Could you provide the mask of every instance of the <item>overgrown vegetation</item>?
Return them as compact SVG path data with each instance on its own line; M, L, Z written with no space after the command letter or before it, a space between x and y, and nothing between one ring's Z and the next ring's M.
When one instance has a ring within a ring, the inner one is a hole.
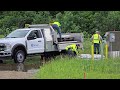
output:
M111 60L113 59L105 60L93 60L95 61L83 59L77 58L67 58L69 57L63 58L57 57L57 58L53 60L49 63L47 63L42 67L41 68L37 74L35 76L36 78L41 79L85 79L83 78L90 79L119 79L120 77L120 59ZM86 74L84 77L85 72Z
M85 59L80 59L79 57L73 58L66 57L60 56L56 57L56 58L51 60L51 62L48 62L42 66L39 70L39 71L35 76L34 78L41 79L85 79L83 78L90 79L119 79L120 77L120 58L116 58L112 59L112 58L100 60L94 60L94 61L90 59L91 60ZM88 38L86 39L85 40L83 44L84 44L84 51L80 50L80 52L83 54L84 53L88 54L89 53L90 55L91 51L91 43L89 39Z
M102 36L106 31L117 30L119 30L120 28L120 11L0 11L0 34L1 34L5 35L9 33L17 28L23 28L25 24L37 24L48 23L52 20L57 20L61 23L62 27L62 32L83 32L85 36L86 37L90 37L94 32L97 28L100 32L101 31Z
M24 28L25 24L41 24L48 23L52 20L56 20L55 19L61 23L62 27L62 33L71 32L75 32L79 33L83 32L86 39L84 41L84 51L81 51L81 53L91 53L91 42L88 40L95 31L97 29L100 31L102 36L104 35L106 31L118 30L119 32L120 28L120 11L0 11L0 36L1 38L17 28ZM84 73L86 72L86 78L120 78L120 68L119 66L120 62L119 58L114 60L102 60L91 62L93 60L84 60L76 58L71 58L65 57L67 58L63 58L60 56L55 59L53 59L50 63L46 63L40 70L37 74L36 77L39 78L46 78L44 79L51 78L60 78L60 79L64 78L68 78L73 79L73 78L78 79L76 78L80 79L83 78ZM33 62L30 58L30 63L34 63ZM35 59L38 60L39 58Z

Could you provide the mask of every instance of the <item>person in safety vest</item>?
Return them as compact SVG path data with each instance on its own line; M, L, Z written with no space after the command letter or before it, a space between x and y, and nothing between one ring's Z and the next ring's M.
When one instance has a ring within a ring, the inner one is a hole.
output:
M60 41L62 41L61 34L61 24L59 22L55 21L56 22L51 21L50 24L53 28L53 29L57 30L58 35L59 33Z
M100 36L100 32L98 31L96 31L96 33L92 35L91 39L94 45L94 54L100 54L100 44L102 41L102 37Z
M68 45L65 49L68 55L73 56L79 55L78 54L78 48L81 46L78 44L70 44L72 45Z

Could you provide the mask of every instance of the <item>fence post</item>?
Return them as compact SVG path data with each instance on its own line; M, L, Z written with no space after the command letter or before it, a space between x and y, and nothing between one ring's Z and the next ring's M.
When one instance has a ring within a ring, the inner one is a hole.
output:
M103 45L105 44L102 43L100 44L101 48L100 47L101 55L101 59L103 59Z
M91 65L91 72L93 70L93 66L94 58L94 44L92 44L91 47L91 54L92 58Z
M108 45L106 43L105 48L105 55L107 61L108 58Z
M92 60L94 60L94 45L92 43L91 48L91 50Z

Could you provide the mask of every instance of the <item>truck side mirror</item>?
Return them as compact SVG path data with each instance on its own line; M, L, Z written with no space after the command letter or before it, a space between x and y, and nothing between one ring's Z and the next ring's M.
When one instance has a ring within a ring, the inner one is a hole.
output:
M32 40L32 38L33 37L29 36L28 35L27 40Z

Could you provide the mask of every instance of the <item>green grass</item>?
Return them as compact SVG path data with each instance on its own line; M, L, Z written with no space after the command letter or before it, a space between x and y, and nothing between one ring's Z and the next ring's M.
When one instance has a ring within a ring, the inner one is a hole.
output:
M38 79L84 79L84 73L86 73L86 79L120 79L120 58L116 58L112 59L113 58L106 60L107 59L101 60L97 60L91 61L93 60L88 60L77 58L72 58L64 57L64 58L61 56L57 56L59 57L55 57L57 58L50 61L52 62L49 62L43 65L39 70L40 71L36 73L34 77ZM81 53L87 54L91 54L91 46L92 44L89 39L85 39L85 42L83 43L84 47L84 51L80 50Z
M97 60L91 61L93 60L88 60L77 58L70 58L66 57L66 58L57 57L56 59L52 60L52 61L47 63L42 67L40 69L35 75L35 78L40 79L84 79L84 73L86 73L86 79L119 79L120 77L120 59L112 60L113 59L107 60Z
M91 39L84 39L83 48L84 46L84 51L81 51L81 53L88 54L89 53L90 55L91 51L91 47L92 43L90 40Z

